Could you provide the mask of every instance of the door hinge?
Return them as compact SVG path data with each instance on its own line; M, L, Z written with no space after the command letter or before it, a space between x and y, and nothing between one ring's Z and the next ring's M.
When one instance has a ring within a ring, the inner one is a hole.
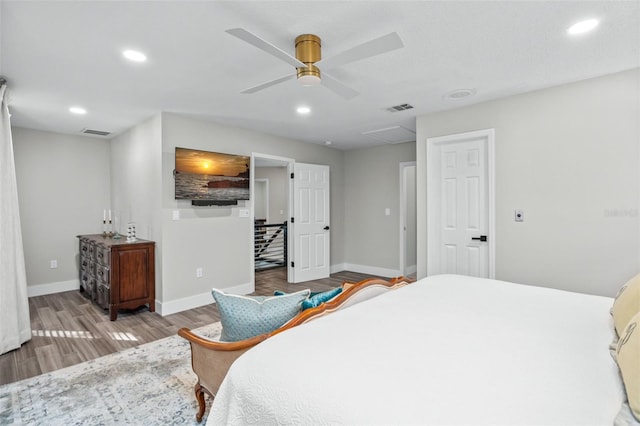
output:
M292 269L294 267L294 263L292 260L291 265Z
M290 175L290 178L293 179L294 179L294 175L293 171Z
M289 222L294 223L294 217L291 217L291 221Z

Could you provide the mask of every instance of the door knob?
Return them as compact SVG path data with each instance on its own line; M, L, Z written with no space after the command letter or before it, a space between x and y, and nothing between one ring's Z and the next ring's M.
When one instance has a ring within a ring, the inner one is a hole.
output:
M484 242L488 241L487 240L487 236L483 235L479 237L472 237L471 240L476 240Z
M329 226L326 226L322 229L327 230L331 229L330 228Z

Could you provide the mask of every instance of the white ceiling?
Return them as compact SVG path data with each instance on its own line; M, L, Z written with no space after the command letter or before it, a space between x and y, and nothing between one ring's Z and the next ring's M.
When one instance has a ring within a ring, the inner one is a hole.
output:
M210 121L319 144L329 140L336 149L348 149L381 144L375 130L400 127L414 131L416 116L633 68L640 67L640 1L280 1L83 1L0 1L0 72L9 82L12 122L16 126L74 134L85 128L109 131L115 136L160 111L182 113ZM301 87L294 79L251 95L238 93L243 89L294 71L292 67L224 32L240 26L294 54L293 38L302 33L312 33L321 37L324 58L393 31L399 33L405 48L335 69L331 74L360 93L356 98L346 101L323 87ZM602 20L596 31L576 37L567 36L566 30L573 22L592 17ZM128 47L144 51L150 59L142 65L124 61L120 52ZM474 89L477 95L455 102L443 96L456 89ZM79 104L89 110L85 116L70 115L68 107ZM388 106L409 103L416 108L390 114ZM309 116L297 116L294 108L303 103L313 108Z

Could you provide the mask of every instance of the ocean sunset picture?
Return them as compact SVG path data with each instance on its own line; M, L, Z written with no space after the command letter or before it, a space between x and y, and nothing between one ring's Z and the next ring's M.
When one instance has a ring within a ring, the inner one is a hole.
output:
M175 199L208 200L218 201L225 204L239 200L249 200L249 170L250 158L246 156L227 154L176 147L175 160Z

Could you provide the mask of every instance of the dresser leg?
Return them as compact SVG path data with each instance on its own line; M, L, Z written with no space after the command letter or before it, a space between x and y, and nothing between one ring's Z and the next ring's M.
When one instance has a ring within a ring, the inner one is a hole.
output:
M151 312L155 312L155 301L149 301L149 311Z
M116 306L110 305L109 309L110 315L110 319L111 321L115 321L117 317L117 312L118 310Z

